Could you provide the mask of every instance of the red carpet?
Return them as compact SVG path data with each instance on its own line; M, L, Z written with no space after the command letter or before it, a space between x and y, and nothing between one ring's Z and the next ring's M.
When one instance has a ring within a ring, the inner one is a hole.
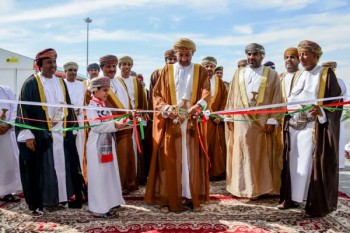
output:
M224 181L212 183L210 200L207 204L203 205L204 211L199 213L187 211L178 214L176 213L163 214L159 212L159 207L145 204L143 200L144 189L142 189L125 198L127 204L118 210L119 218L98 219L93 218L87 210L87 205L81 210L66 209L53 212L45 211L45 215L37 219L31 216L23 200L19 203L8 203L1 206L0 211L0 232L83 232L100 233L123 232L238 232L251 233L276 232L350 232L350 199L344 195L340 193L337 211L323 218L317 218L311 219L306 217L303 208L288 210L280 210L276 209L278 198L267 198L256 201L234 198L225 191Z

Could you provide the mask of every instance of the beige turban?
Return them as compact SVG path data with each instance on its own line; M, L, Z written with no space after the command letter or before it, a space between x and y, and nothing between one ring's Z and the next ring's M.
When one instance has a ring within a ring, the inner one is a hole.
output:
M242 59L240 60L239 60L237 64L239 68L240 67L244 67L247 66L247 60L246 59Z
M194 52L196 51L196 47L195 43L191 40L186 38L181 38L175 42L173 46L174 46L175 53L176 52L180 50L192 50Z
M321 47L315 42L308 40L304 40L300 42L299 41L298 48L298 52L303 52L307 51L315 53L319 55L319 57L321 57L323 53Z
M117 57L113 55L108 54L106 55L105 55L101 57L100 56L99 63L100 61L100 66L102 66L106 64L116 64L118 63L118 59Z
M298 49L294 47L289 47L291 48L287 48L284 53L284 58L285 58L289 55L293 55L298 59L299 59L298 54Z
M63 67L66 72L68 69L74 69L78 70L79 67L77 63L73 62L68 62L64 64Z
M216 66L217 65L217 61L214 57L208 56L206 58L205 56L202 60L201 65L206 66L204 65L211 64L212 64Z
M131 64L132 67L133 65L133 59L129 56L123 56L119 58L119 61L118 66L120 67L122 63L127 63Z
M222 66L218 66L217 68L216 66L215 72L218 71L223 71L223 67Z
M89 85L88 89L91 93L92 92L97 90L97 88L102 87L109 87L110 85L110 78L108 77L98 77L93 79L92 79Z
M321 66L325 67L329 67L335 69L337 66L337 62L333 61L328 61L321 64L323 65Z
M165 58L170 57L176 56L175 55L175 51L173 49L169 49L165 51L164 56Z

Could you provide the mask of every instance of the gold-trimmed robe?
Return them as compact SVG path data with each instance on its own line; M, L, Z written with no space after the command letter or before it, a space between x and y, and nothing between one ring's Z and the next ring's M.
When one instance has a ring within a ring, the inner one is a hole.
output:
M229 137L227 149L227 176L226 178L227 190L234 195L240 197L246 197L251 198L270 193L274 191L273 172L273 162L276 158L274 141L276 137L276 133L267 134L263 131L266 123L269 118L276 117L271 114L238 114L230 117L235 117L234 130L229 132ZM281 90L280 81L277 74L274 70L267 68L268 70L265 89L260 85L259 93L264 93L263 96L258 97L259 106L263 105L276 104L281 102ZM246 108L246 104L243 100L248 98L242 95L242 85L246 84L240 81L240 73L243 73L245 68L240 68L235 73L231 83L227 102L226 109L233 110Z
M182 139L180 125L174 124L172 119L162 117L161 113L155 113L153 120L153 151L149 175L147 182L145 197L145 201L150 204L167 205L171 211L180 211L183 209L182 202L182 180L181 175L182 163ZM193 207L197 208L199 204L209 200L209 186L208 161L200 145L195 120L189 120L187 127L187 139L190 146L188 152L188 162L190 169L189 177L190 179L190 185ZM175 92L171 92L173 86L170 69L174 68L173 65L166 65L162 71L153 93L153 102L155 110L161 110L167 105L173 105L174 96ZM191 106L195 104L203 98L208 104L210 92L210 84L207 70L203 67L195 64L198 69L198 76L194 78L192 90L196 90L192 94ZM204 143L206 142L206 125L204 124L199 126L202 134L202 138ZM197 86L195 80L198 80Z

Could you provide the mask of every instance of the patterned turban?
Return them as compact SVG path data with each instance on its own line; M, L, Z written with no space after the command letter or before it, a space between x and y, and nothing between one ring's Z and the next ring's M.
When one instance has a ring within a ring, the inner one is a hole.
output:
M287 48L284 53L284 59L289 55L294 55L298 60L299 58L298 53L298 49L294 47L289 47L291 48Z
M100 70L100 68L98 64L96 63L91 63L93 64L89 64L87 68L87 71L94 69L98 70L99 72Z
M137 74L136 78L140 80L141 81L145 80L144 79L143 75L141 74Z
M202 60L201 65L204 66L208 64L212 64L216 66L217 65L217 61L214 57L208 56L206 58L205 56Z
M245 48L245 53L247 54L249 52L257 52L264 55L265 54L265 50L263 46L259 44L255 43L250 43L252 44L248 44Z
M173 49L169 49L165 51L164 56L165 58L170 57L174 57L175 55L175 51Z
M223 71L223 67L221 66L219 66L215 68L215 72L218 71Z
M49 49L45 49L41 51L36 55L35 62L37 66L41 67L42 65L42 60L45 59L55 59L57 58L57 54L55 50L51 48L47 48Z
M101 66L102 66L106 64L116 64L118 63L118 59L117 57L113 55L108 54L103 56L99 59L100 65Z
M91 92L95 91L100 87L109 87L110 85L110 78L108 77L97 77L93 79L92 79L89 85L88 90Z
M270 68L275 69L275 64L271 61L269 61L265 63L264 62L263 66L272 67Z
M237 67L242 67L243 65L243 67L247 66L247 60L246 59L242 59L240 60L239 60L237 64L239 66Z
M328 61L321 64L323 65L321 66L325 67L329 67L335 69L337 66L337 62L333 61Z
M136 72L131 70L129 75L135 77L137 76L137 73Z
M78 69L79 67L77 63L73 62L68 62L63 65L64 71L68 71L67 70L72 68L73 69L79 70Z
M173 46L175 51L176 52L180 50L192 50L194 52L196 51L196 47L195 43L191 40L186 38L181 38L175 42Z
M129 56L123 56L119 58L119 61L118 66L120 67L122 63L127 63L131 64L132 67L133 65L133 59Z
M319 55L319 57L321 57L323 53L321 47L315 42L308 40L304 40L300 42L299 41L298 48L298 52L303 52L308 51Z

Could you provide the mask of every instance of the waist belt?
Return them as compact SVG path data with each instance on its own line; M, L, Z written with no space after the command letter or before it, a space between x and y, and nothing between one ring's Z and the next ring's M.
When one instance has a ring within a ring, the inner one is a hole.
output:
M316 117L312 116L307 117L307 113L303 112L301 112L293 114L289 120L289 124L293 129L300 130L304 129L308 123L315 121Z

